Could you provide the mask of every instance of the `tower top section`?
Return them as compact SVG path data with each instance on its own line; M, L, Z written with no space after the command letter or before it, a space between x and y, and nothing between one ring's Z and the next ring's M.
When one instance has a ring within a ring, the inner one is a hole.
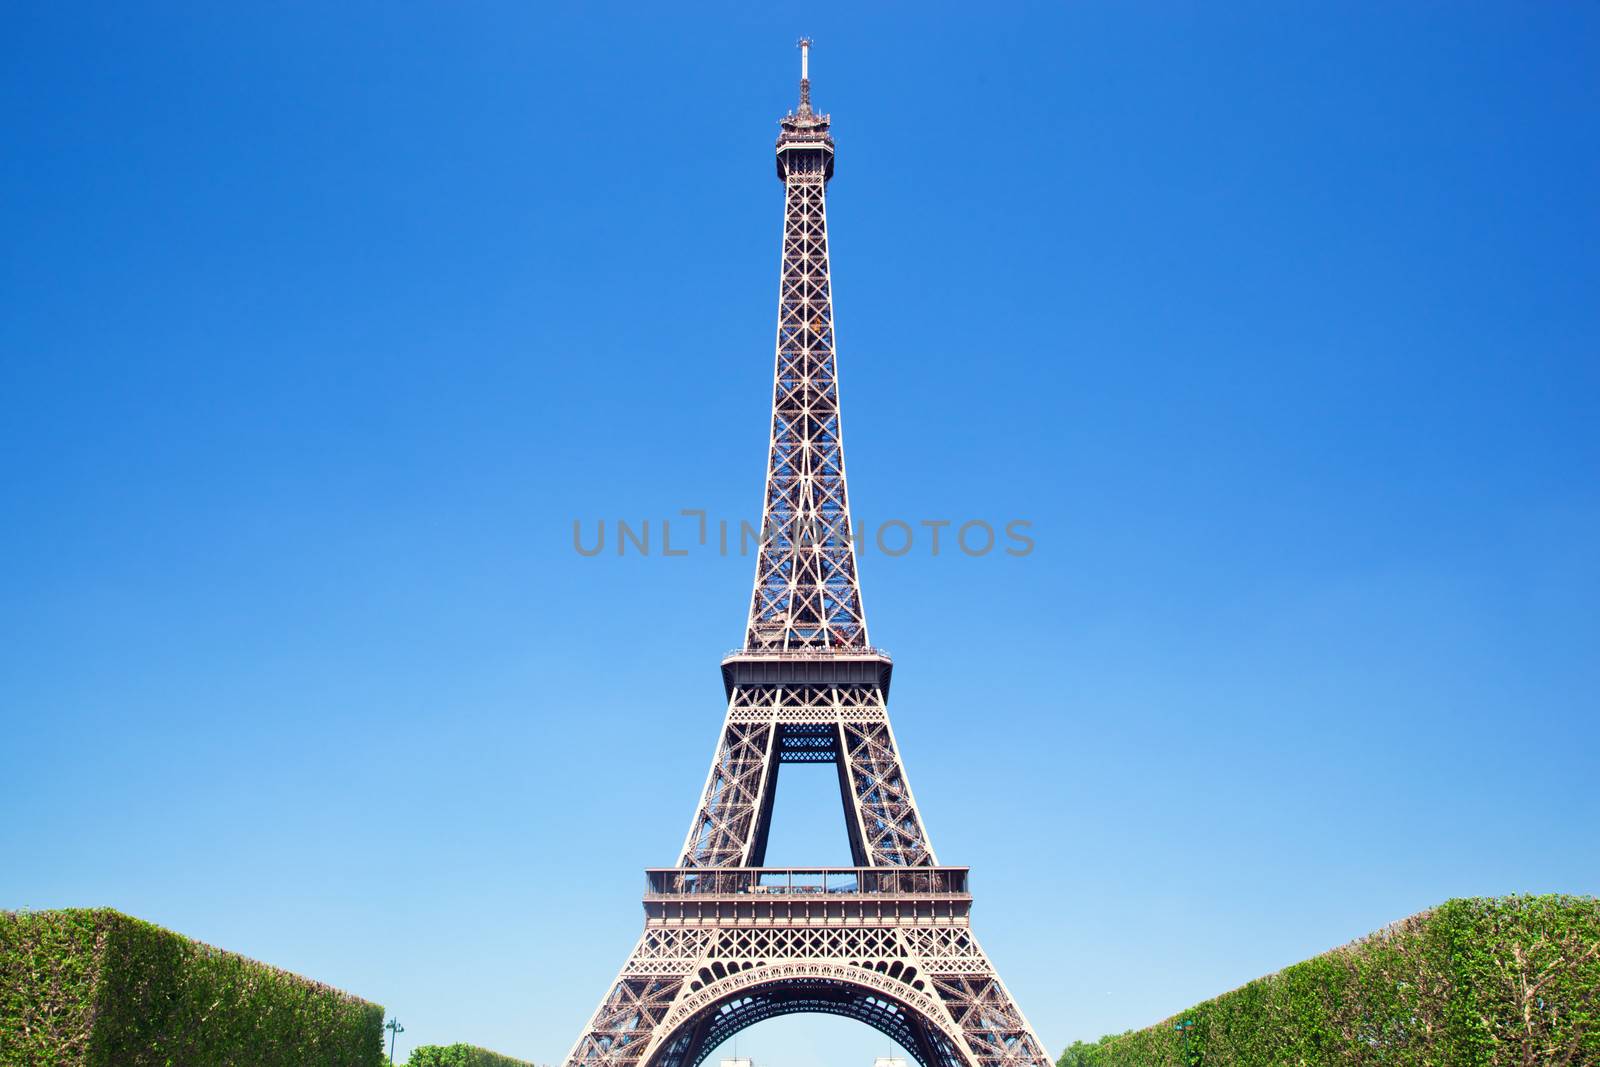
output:
M808 38L801 38L798 43L801 54L801 73L799 103L797 108L779 120L781 131L776 144L778 178L787 182L792 175L819 173L824 181L833 176L834 143L829 133L830 117L813 111L810 96L809 57L812 41Z

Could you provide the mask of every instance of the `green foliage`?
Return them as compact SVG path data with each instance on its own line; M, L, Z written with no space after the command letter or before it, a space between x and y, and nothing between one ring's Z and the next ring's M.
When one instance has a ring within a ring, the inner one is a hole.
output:
M458 1043L450 1046L420 1046L412 1050L404 1067L536 1067L526 1061L515 1059L473 1046Z
M107 909L22 913L0 913L0 1065L44 1067L216 1067L245 1063L262 1067L380 1067L382 1009L319 983L225 952Z
M1063 1052L1056 1067L1093 1067L1098 1061L1095 1057L1104 1046L1115 1039L1114 1035L1107 1035L1095 1043L1075 1042Z
M74 1065L82 1063L91 1038L93 990L104 933L95 913L81 911L22 914L0 912L0 1064Z
M1567 1067L1600 1063L1600 900L1568 896L1516 896L1507 898L1454 900L1354 943L1250 983L1145 1030L1074 1045L1063 1053L1058 1067L1318 1067L1359 1063L1400 1067Z

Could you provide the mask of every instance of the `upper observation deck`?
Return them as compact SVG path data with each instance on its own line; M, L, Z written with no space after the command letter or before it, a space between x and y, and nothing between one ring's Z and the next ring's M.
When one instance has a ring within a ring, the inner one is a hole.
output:
M810 98L809 65L810 39L800 40L801 60L800 100L797 108L779 120L781 132L776 145L777 178L786 181L791 174L821 173L824 181L832 178L834 167L834 142L829 132L830 117L813 111Z

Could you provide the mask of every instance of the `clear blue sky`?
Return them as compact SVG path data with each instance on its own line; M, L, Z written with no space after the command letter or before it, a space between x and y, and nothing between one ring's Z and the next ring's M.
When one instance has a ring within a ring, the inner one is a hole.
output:
M1038 543L1028 558L866 554L861 566L872 636L898 658L892 712L940 858L974 867L976 929L1049 1046L1141 1024L1457 894L1600 890L1597 687L1600 514L1600 15L1592 5L1095 5L958 8L729 5L656 17L591 4L13 5L3 37L0 274L0 907L109 905L385 1002L417 1042L469 1040L542 1062L561 1057L639 932L641 868L674 861L723 711L716 660L741 637L751 559L578 557L572 520L756 516L766 441L781 197L770 159L776 118L795 101L796 36L815 36L814 86L840 143L830 205L851 487L862 522L1027 518ZM860 1066L883 1040L843 1021L767 1023L740 1040L765 1067ZM847 855L824 773L786 775L772 862L840 861Z

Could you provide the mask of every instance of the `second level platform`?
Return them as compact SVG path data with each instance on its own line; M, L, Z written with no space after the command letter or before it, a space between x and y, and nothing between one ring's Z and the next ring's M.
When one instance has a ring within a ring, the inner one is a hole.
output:
M744 923L794 925L964 923L971 909L967 867L821 867L803 868L733 867L729 868L648 868L643 905L649 923L736 925Z

